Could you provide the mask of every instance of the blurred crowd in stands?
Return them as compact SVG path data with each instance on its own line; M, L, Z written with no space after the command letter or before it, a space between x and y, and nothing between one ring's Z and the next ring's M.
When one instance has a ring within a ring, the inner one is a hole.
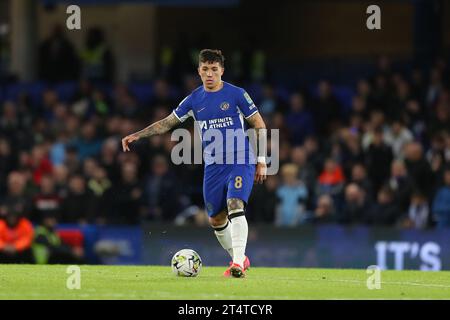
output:
M56 223L138 224L143 221L172 221L178 224L188 223L207 224L202 193L203 165L174 165L170 160L170 152L176 142L170 140L170 133L140 141L132 145L132 153L122 153L120 138L168 115L182 99L200 84L193 65L190 75L180 71L179 83L172 82L171 77L159 77L140 90L149 94L139 95L127 84L114 83L114 60L100 29L91 30L86 41L86 50L77 55L69 40L58 29L40 46L40 78L47 84L33 94L25 90L18 93L14 99L4 97L1 102L0 119L0 217L0 228L19 228L25 234L33 227L27 223L42 224L50 234ZM269 177L265 184L255 186L247 210L248 219L254 223L266 223L281 226L328 223L391 226L402 228L432 228L438 226L450 226L450 108L449 65L447 59L438 58L430 69L413 68L408 72L400 72L392 67L388 57L379 58L377 72L357 81L347 104L338 98L336 88L339 84L325 80L296 88L282 88L264 76L264 56L259 51L252 56L259 72L252 83L238 77L230 81L247 89L255 101L269 128L280 130L280 173ZM160 69L163 75L170 61L176 61L164 47L159 60L167 64ZM80 79L67 86L73 90L62 90L64 84L74 79ZM0 240L0 252L4 251L6 238ZM192 121L182 125L193 132Z
M291 225L328 222L402 227L407 228L428 228L436 226L449 226L450 204L450 110L449 71L447 61L439 58L433 67L425 73L415 68L409 75L393 70L388 57L382 57L378 62L378 69L376 73L358 81L348 109L333 94L333 84L324 80L318 84L316 94L301 89L291 93L287 102L280 101L269 86L265 87L264 94L257 104L272 128L281 128L280 153L281 171L278 176L269 177L265 186L256 187L249 209L256 220L273 221L278 225Z

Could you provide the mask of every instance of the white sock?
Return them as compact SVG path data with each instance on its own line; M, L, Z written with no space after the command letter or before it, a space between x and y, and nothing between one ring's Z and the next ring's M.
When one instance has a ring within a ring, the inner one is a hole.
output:
M231 233L231 229L229 221L228 221L223 225L214 227L214 229L218 229L225 228L219 231L215 230L214 232L219 242L226 251L228 252L232 259L233 259L233 251Z
M233 262L238 264L243 267L243 265L245 258L245 251L247 242L248 232L248 226L247 221L245 215L241 215L231 219L231 235L233 251Z

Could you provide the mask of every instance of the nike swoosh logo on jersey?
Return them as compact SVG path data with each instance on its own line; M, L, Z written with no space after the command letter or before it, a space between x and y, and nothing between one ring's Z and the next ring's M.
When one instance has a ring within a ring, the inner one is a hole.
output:
M198 110L197 112L200 112L206 108L206 107L203 108Z

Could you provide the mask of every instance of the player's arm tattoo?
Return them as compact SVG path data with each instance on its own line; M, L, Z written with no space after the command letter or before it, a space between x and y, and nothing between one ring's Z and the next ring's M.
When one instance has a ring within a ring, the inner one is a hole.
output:
M259 112L256 112L255 114L248 118L246 120L255 131L256 135L257 147L258 145L257 156L260 157L265 157L266 145L261 145L261 143L267 144L267 132L265 123L262 117Z
M230 214L244 210L244 203L241 199L235 198L229 198L228 200L227 198L227 203L228 213Z
M136 133L139 137L140 138L144 138L152 136L152 135L161 134L165 133L175 126L181 123L181 122L172 112L170 115L163 119L152 124L147 127Z

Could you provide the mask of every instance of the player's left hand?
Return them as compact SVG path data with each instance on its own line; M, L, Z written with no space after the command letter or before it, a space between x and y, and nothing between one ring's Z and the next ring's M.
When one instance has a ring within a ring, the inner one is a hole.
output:
M267 176L267 167L265 163L260 163L258 162L256 166L255 181L256 183L261 184L266 180Z
M132 142L139 140L139 136L136 134L132 134L127 136L122 139L122 144L123 150L124 152L129 151L130 151L129 144Z

